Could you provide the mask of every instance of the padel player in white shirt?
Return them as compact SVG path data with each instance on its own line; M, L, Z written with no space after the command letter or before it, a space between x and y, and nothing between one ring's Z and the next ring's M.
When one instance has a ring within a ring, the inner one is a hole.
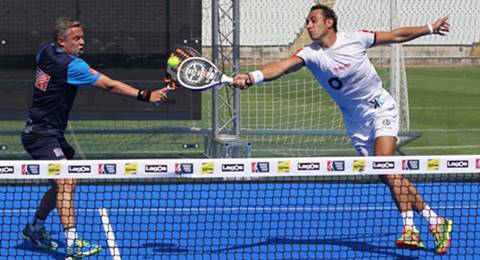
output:
M424 26L398 28L388 32L368 32L364 31L349 33L337 33L337 17L334 11L325 5L317 4L311 8L306 21L306 27L313 42L302 49L290 58L267 64L259 70L234 76L233 86L244 89L261 82L275 79L306 66L335 101L342 111L345 125L348 133L358 153L365 156L394 156L399 126L398 111L394 100L383 88L379 77L367 56L367 49L379 45L405 42L427 34L437 34L442 35L449 31L448 17L444 17L431 24ZM414 210L427 220L436 245L436 253L444 254L450 246L453 221L436 214L425 202L412 183L406 178L399 174L380 176L381 180L390 188L394 200L402 216L403 224L402 235L396 242L397 246L404 248L415 249L425 247L420 238L420 233L414 225Z

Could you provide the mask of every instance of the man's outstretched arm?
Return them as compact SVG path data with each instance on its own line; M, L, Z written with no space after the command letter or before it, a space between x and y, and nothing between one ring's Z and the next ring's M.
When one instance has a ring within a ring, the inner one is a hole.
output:
M270 81L280 77L287 73L293 72L299 69L304 66L304 62L301 58L294 56L290 57L290 58L279 61L269 63L264 66L259 70L248 73L237 74L234 78L234 82L232 85L241 89L245 89L252 85L265 81Z
M449 32L449 23L447 22L448 16L439 19L432 24L427 25L423 26L411 27L401 27L393 30L389 32L376 32L376 40L374 46L376 46L393 43L399 43L409 41L424 35L432 34L445 35L445 33Z
M127 84L117 80L114 80L105 75L101 75L98 80L94 83L94 87L95 86L108 91L112 93L120 94L121 95L133 97L143 101L155 103L158 102L164 102L167 97L166 93L170 90L168 88L164 88L155 90L150 92L151 91L142 90L135 88Z

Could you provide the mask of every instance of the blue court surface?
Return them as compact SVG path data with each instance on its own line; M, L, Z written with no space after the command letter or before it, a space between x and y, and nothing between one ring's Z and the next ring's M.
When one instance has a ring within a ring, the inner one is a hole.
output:
M81 237L102 246L102 252L88 259L112 259L112 254L119 254L122 259L345 259L427 259L432 258L457 259L470 259L480 256L480 228L479 183L457 182L417 183L417 187L425 199L438 214L451 218L454 222L453 243L446 255L438 257L434 251L434 242L425 220L416 214L416 225L427 248L415 251L396 248L395 241L401 232L401 219L387 188L381 183L249 183L230 183L86 185L78 186L75 197L77 205L77 228ZM27 221L31 220L41 195L47 190L48 186L24 186L3 184L0 188L0 222L1 244L0 258L6 259L64 259L63 246L56 252L49 252L36 249L19 236ZM64 235L59 223L58 216L55 210L47 220L47 227L53 239L64 245Z

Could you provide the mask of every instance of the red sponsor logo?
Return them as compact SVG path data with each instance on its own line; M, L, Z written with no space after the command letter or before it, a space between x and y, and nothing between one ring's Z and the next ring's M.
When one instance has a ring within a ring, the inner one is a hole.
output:
M40 90L45 92L47 89L48 84L51 77L40 69L37 69L35 77L35 87L39 89Z
M299 48L301 49L298 49L295 53L290 56L292 57L296 57L299 52L303 50L303 48Z
M360 32L370 33L374 33L374 31L366 29L363 29L359 31L362 31Z
M480 169L480 159L476 159L476 168L479 169Z
M340 67L333 68L333 70L338 72L339 71L345 70L346 69L350 67L351 65L351 63L347 63L347 64L342 65L344 66L338 66Z
M93 76L97 76L98 75L98 71L95 70L91 68L88 69L89 73L91 73Z

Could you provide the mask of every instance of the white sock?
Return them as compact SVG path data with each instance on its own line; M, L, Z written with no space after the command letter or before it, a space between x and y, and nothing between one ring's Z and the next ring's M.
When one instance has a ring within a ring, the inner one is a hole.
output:
M410 210L410 211L401 212L403 223L404 227L410 227L414 230L417 230L415 229L414 220L414 212Z
M40 219L39 217L35 216L33 221L32 223L34 227L34 228L38 229L44 226L45 222L45 219Z
M430 226L435 226L439 224L440 222L438 215L427 205L425 207L420 213L429 223Z
M71 228L65 229L65 235L67 242L67 246L71 246L73 245L75 240L78 239L78 238L75 226Z

